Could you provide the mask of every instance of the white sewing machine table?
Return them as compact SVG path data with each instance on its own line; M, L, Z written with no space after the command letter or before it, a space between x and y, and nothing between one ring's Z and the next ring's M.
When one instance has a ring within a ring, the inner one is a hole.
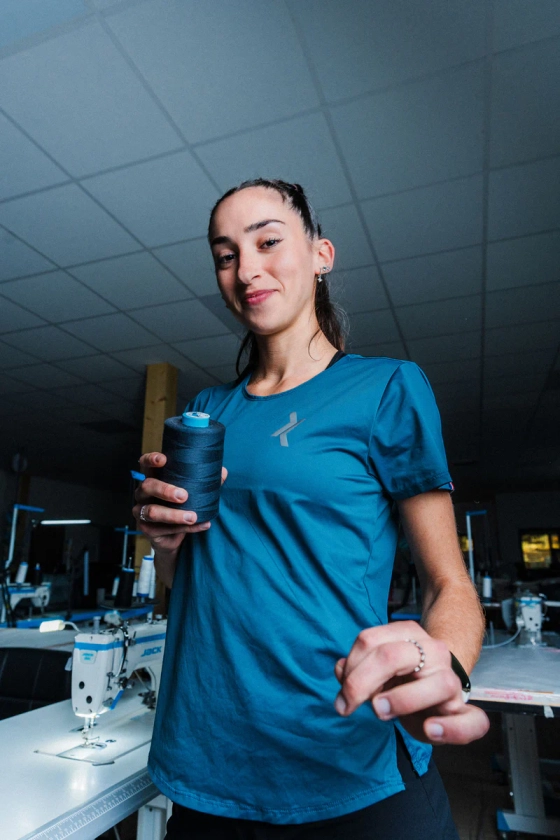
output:
M504 837L510 832L524 832L560 838L560 819L544 815L545 811L535 729L535 715L542 715L549 718L560 716L560 647L529 648L512 645L484 650L471 676L471 701L485 709L503 712L504 732L513 797L514 811L497 811L497 827ZM556 634L542 634L549 637L556 645L559 641Z
M151 781L146 770L149 747L146 741L146 728L138 740L141 745L120 756L114 763L97 765L46 754L54 745L69 748L80 742L81 733L75 731L81 722L73 713L70 699L0 721L0 742L2 746L2 780L0 784L0 813L2 840L85 840L92 840L140 808L138 836L142 840L161 840L165 823L167 802ZM101 738L108 737L119 716L116 710L100 717L94 733ZM141 715L141 710L135 707L135 712ZM152 719L154 712L146 712Z

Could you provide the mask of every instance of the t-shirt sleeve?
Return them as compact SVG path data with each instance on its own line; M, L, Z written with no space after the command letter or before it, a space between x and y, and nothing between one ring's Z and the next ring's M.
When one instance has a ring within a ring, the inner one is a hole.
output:
M369 449L370 464L388 494L395 500L405 499L436 488L453 490L442 437L441 422L434 395L426 376L416 364L404 361L392 374L383 393L372 428Z

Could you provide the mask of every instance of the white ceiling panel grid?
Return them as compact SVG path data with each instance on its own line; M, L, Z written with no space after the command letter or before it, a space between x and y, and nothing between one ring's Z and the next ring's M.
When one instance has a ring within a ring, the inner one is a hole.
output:
M383 264L383 272L392 302L396 306L409 305L479 293L481 289L482 277L482 246L411 258Z
M0 204L0 223L60 266L66 266L132 251L139 246L137 242L113 219L75 184L70 184L12 200Z
M132 309L167 302L192 298L193 294L149 253L143 251L124 256L92 263L72 268L69 272L116 307L122 310Z
M242 181L258 177L273 178L304 184L312 204L317 208L330 207L352 200L348 184L323 114L313 113L217 141L196 147L197 154L224 192Z
M417 189L362 202L364 215L381 262L476 245L482 241L482 177L475 176Z
M331 102L365 93L437 72L484 56L486 50L485 35L485 0L470 0L469 4L456 0L434 0L430 3L404 2L397 3L392 0L355 0L350 4L333 0L288 0L288 4L304 35L307 47L317 68L326 98Z
M38 45L31 49L4 59L1 66L0 105L68 172L77 177L179 148L182 142L117 49L108 35L96 21L90 21L80 28Z
M68 181L68 176L0 112L0 200L21 194Z
M473 174L482 171L483 145L483 66L477 63L436 77L379 93L332 109L333 123L359 199L364 199Z
M546 233L489 243L487 251L487 277L486 286L488 290L525 286L534 283L544 283L560 280L560 230Z
M274 2L263 5L252 0L213 0L212 4L179 0L156 0L120 12L107 18L109 26L190 143L216 138L226 134L297 114L318 105L317 95L289 16L283 3Z
M117 218L146 246L153 247L203 235L206 231L208 215L219 193L189 152L182 152L87 179L83 182L86 189L108 210Z
M0 285L0 294L14 302L25 307L40 317L52 323L61 322L77 318L111 313L115 311L113 306L101 297L88 289L61 270L25 279L6 282Z
M54 264L11 233L0 227L0 281L6 280L42 272L53 268Z
M34 432L25 415L39 396L56 421L44 424L29 443L36 464L47 465L65 423L76 432L65 440L66 470L89 467L102 478L86 441L121 468L139 447L138 434L103 436L75 424L104 416L137 426L141 419L145 364L168 361L180 370L179 402L184 404L198 389L231 379L241 327L220 299L206 237L208 212L221 191L251 176L280 177L304 185L337 252L331 281L332 297L346 307L351 325L349 348L365 354L412 359L425 367L438 392L454 457L480 463L456 468L458 484L521 475L537 481L522 448L541 430L550 437L560 421L550 371L560 368L558 319L560 276L560 3L556 0L375 0L137 0L21 0L13 4L0 34L0 331L0 389L11 402L2 406L2 459Z

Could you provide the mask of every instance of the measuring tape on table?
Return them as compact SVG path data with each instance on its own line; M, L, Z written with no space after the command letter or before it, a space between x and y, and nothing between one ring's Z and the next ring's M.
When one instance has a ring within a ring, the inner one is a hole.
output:
M25 836L22 840L64 840L71 837L75 840L91 840L146 804L159 795L159 791L152 782L146 770L143 770L124 782L118 783L98 797L59 819L53 821L46 826Z

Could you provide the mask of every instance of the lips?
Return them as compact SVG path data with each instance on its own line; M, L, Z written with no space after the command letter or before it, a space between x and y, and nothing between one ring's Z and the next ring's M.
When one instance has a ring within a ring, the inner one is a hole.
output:
M244 296L243 301L244 304L250 306L255 306L267 300L270 295L274 293L274 290L258 290L248 294Z

